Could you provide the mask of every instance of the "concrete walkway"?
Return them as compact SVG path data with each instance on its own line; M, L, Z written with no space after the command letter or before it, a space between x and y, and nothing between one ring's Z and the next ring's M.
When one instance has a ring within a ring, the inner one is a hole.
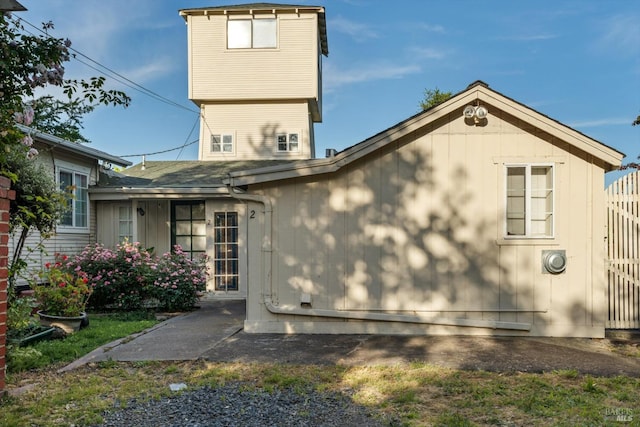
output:
M109 361L173 361L202 359L217 362L316 364L368 365L377 364L400 364L418 361L458 369L482 370L506 372L545 372L562 369L574 369L585 374L609 376L616 375L640 376L640 358L620 355L612 350L616 341L609 339L537 338L434 336L322 335L248 334L242 331L245 317L245 301L203 301L198 310L169 319L145 331L103 346L62 369L66 371L92 362ZM632 347L640 344L640 336L622 342Z

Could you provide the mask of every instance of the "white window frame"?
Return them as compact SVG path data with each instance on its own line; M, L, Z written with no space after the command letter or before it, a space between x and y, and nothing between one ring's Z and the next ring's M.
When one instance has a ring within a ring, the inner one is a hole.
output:
M119 204L121 205L116 205L115 209L117 213L117 231L118 237L117 239L118 243L122 243L126 240L130 242L134 242L134 213L131 204ZM121 233L121 226L125 223L128 227L130 232L125 235ZM127 217L123 219L122 213L127 212Z
M227 20L227 49L231 50L240 49L273 49L277 48L277 19L274 17L266 18L253 18L231 19Z
M90 225L90 201L88 192L90 183L91 173L91 169L70 163L59 161L55 161L55 176L57 187L62 191L67 191L67 189L61 188L61 173L66 173L71 174L72 180L71 185L75 187L71 193L73 197L68 198L68 208L71 213L71 224L58 223L57 228L67 232L88 232ZM86 179L86 188L82 188L86 196L86 205L84 213L86 220L86 224L81 226L77 225L76 211L78 206L78 177L83 175Z
M503 221L504 225L503 234L505 239L513 240L514 239L551 239L555 238L555 224L557 212L555 199L556 197L556 165L552 163L510 163L504 165L504 217ZM548 234L533 234L532 229L532 176L531 172L532 168L550 168L551 178L551 195L551 211L547 213L551 215L550 224L551 232ZM520 235L508 234L508 172L510 168L525 168L525 219L525 234Z
M209 146L210 154L215 155L230 155L235 154L236 145L235 141L235 137L234 133L228 132L222 132L218 133L212 133L210 136L210 144ZM214 151L214 138L217 137L220 139L220 151ZM225 151L225 145L227 145L230 144L230 150ZM231 143L225 142L225 138L231 138Z
M276 134L275 140L276 152L281 153L296 153L300 152L300 138L301 132L291 132L289 133L280 133ZM297 139L295 143L296 145L295 149L292 149L291 143L292 144L291 140L294 135ZM280 149L281 138L284 138L284 143L287 145L285 150Z

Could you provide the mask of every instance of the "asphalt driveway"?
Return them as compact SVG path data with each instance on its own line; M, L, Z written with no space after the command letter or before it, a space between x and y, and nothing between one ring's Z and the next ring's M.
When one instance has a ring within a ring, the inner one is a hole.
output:
M313 335L249 334L242 331L245 314L245 301L202 301L199 309L167 320L143 332L105 345L62 369L67 370L89 363L103 361L195 360L200 359L219 362L236 362L361 365L410 363L417 361L457 369L508 372L542 372L565 369L574 369L582 373L603 376L622 375L640 377L640 359L637 355L640 338L638 334L612 339L474 337L347 335ZM636 357L620 354L623 348L636 352Z

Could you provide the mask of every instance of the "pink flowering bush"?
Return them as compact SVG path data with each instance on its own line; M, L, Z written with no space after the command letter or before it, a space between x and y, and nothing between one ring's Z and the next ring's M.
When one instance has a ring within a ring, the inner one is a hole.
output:
M192 308L196 301L200 290L204 290L207 276L206 260L192 261L184 254L179 246L174 247L174 252L157 257L138 243L129 243L125 242L117 246L114 251L99 244L88 245L84 250L69 261L70 266L76 271L83 271L88 279L89 284L93 289L90 307L96 309L110 309L133 310L145 308L150 303L158 308L173 310L186 310Z
M182 250L181 246L175 245L173 252L166 253L158 259L157 263L152 269L151 275L153 278L154 294L158 300L162 309L169 310L184 310L192 307L198 301L198 293L205 289L207 277L206 255L192 260Z
M124 243L117 246L114 251L99 244L87 245L81 253L72 258L70 264L73 269L85 272L93 289L93 294L89 307L101 309L106 307L127 310L141 308L146 295L149 293L147 275L153 262L151 254L145 249L140 247L139 243Z

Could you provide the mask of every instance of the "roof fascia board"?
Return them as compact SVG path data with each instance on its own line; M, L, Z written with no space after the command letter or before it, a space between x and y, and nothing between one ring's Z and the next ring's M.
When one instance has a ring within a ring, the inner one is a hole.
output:
M131 166L132 162L123 159L117 156L109 154L99 150L84 146L78 143L71 142L61 138L26 127L22 125L17 125L22 132L27 133L39 141L48 145L61 148L67 151L97 160L102 160L120 166Z
M219 196L228 195L227 188L223 186L211 188L198 188L194 187L186 188L132 188L128 187L118 188L104 188L90 187L89 192L92 200L117 200L135 198L148 198L153 199L172 198L178 198L182 197L191 199L206 196L217 195Z
M624 154L593 139L534 110L512 100L496 92L481 86L476 87L477 99L485 100L487 103L507 112L513 116L574 146L579 149L600 159L607 163L613 169L620 167Z

